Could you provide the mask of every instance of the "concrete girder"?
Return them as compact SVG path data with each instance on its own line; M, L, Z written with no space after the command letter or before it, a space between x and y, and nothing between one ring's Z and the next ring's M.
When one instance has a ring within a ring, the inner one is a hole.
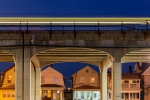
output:
M67 53L59 53L61 54L57 53L39 53L38 56L40 55L53 56L54 55L58 56L61 55L59 56L64 55L70 56L71 55L77 56L75 55L84 56L88 56L86 55L95 56L99 56L97 55L102 56L107 55L105 54L97 54L99 53L96 54L92 53L94 54L90 53L92 54L86 53L69 53L65 52Z
M14 62L14 60L12 55L0 55L0 62Z
M67 61L40 61L40 68L41 68L47 65L59 63L63 63ZM70 62L75 62L84 63L91 64L97 66L99 66L99 61L72 61Z
M121 63L134 62L145 62L149 63L150 62L150 58L144 59L146 58L122 58Z
M103 61L105 57L43 57L45 56L41 57L38 56L39 60L42 61L63 61L67 62L70 61L68 62L74 61L72 62L77 61Z

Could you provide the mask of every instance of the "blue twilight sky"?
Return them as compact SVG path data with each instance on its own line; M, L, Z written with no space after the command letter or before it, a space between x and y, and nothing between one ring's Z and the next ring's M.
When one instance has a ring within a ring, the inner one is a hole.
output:
M149 4L150 6L150 1L148 0L0 0L0 17L150 17L150 9ZM65 63L61 64L55 64L54 67L56 69L63 73L64 75L67 79L67 81L69 81L69 77L75 72L85 66L87 64L79 63ZM11 63L0 63L1 69L0 67L0 72L12 65ZM135 63L131 63L127 64L123 64L123 68L122 68L124 72L128 72L128 66L133 66L134 68ZM98 68L96 67L92 67L96 69ZM67 72L66 70L67 68Z
M150 9L149 4L150 6L150 1L148 0L0 0L0 16L32 16L36 17L38 16L45 17L43 16L52 17L142 17L149 17L150 15Z

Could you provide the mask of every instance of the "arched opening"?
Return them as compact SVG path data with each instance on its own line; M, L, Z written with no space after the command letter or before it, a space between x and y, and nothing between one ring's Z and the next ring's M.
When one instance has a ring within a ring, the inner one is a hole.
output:
M0 98L1 100L6 99L7 99L15 100L16 95L15 91L16 91L15 87L16 81L16 75L15 64L14 55L9 52L7 51L9 50L0 50Z
M104 72L106 73L102 75L101 80L106 82L104 82L102 83L104 87L100 86L103 88L100 90L105 92L105 94L104 98L107 98L108 96L107 85L107 72L108 68L112 67L112 65L113 57L109 54L103 51L94 49L86 48L78 48L70 47L68 48L58 48L46 50L38 53L31 58L31 61L38 63L36 67L37 68L42 68L44 66L48 64L53 64L63 62L74 62L72 63L78 62L87 63L95 65L100 69L103 69L103 74ZM81 97L77 99L79 99L83 98L83 96L79 96ZM68 71L70 70L65 69ZM101 85L100 83L99 86ZM99 98L100 100L100 95ZM36 83L37 85L37 82Z
M41 75L41 81L42 85L44 86L44 84L53 84L53 82L52 82L46 83L42 82L43 81L47 79L45 78L50 77L47 80L49 79L54 80L57 78L57 82L59 83L55 83L55 81L54 82L55 84L66 87L62 90L64 91L59 90L55 88L55 90L51 87L47 88L47 91L46 93L50 99L51 98L56 99L56 96L58 95L55 95L56 91L60 91L61 95L59 96L62 97L66 100L76 99L80 98L81 95L81 91L82 92L82 96L84 99L88 99L87 94L88 93L89 93L89 97L93 97L95 95L91 95L94 93L92 92L96 93L96 97L98 98L99 96L100 98L99 93L100 86L99 81L99 68L97 66L90 64L78 62L63 62L59 63L56 63L52 65L48 65L42 68ZM43 98L45 91L41 85L41 93L42 98ZM51 73L53 68L54 70L58 71L56 73L55 71L56 75L54 75ZM49 76L48 75L48 74L44 75L45 72L46 74L46 70L50 70L49 71ZM58 77L57 75L59 71L62 75L62 77L60 76ZM61 81L63 77L65 85L60 83L64 83ZM82 74L78 71L83 71L82 76L78 75L80 74ZM80 95L80 96L72 96L75 95L77 95L76 94ZM87 87L85 87L83 88L83 84ZM94 90L94 87L96 87L98 88ZM49 67L52 67L52 69L49 69ZM80 83L79 81L83 82L84 83ZM51 95L47 94L50 93L51 93ZM72 91L73 91L73 95L72 95ZM84 89L82 91L81 90L81 89ZM52 92L47 92L49 91L51 91ZM84 72L85 74L85 75L83 74ZM76 81L78 81L78 82L74 82ZM61 93L62 91L64 93ZM82 88L80 89L77 88ZM80 78L82 79L79 79ZM74 78L74 81L73 80ZM96 81L98 82L95 82Z
M150 95L148 91L150 91L149 89L150 83L146 80L149 80L150 79L148 74L149 70L149 67L150 63L149 65L150 55L150 49L148 48L144 48L146 49L140 49L129 52L122 57L122 63L126 63L126 66L123 66L128 68L126 68L128 71L126 73L130 78L122 80L122 98L127 98L141 100L139 99L145 100L149 99ZM125 91L125 89L127 89L126 93L124 93ZM132 88L132 93L131 90L128 89L131 88ZM132 65L135 65L131 67L130 65L134 64Z

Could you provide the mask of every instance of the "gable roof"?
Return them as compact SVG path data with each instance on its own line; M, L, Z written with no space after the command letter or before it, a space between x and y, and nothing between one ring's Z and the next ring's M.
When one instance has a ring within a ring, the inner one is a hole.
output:
M148 67L142 74L142 75L146 74L150 75L150 73L147 71L150 71L150 67Z
M140 70L141 70L140 74L144 73L150 66L150 63L146 63L142 62L142 66L141 67L138 61L137 66L139 69Z
M12 65L12 66L5 70L3 73L2 83L0 87L2 87L4 80L6 72L15 67L15 65Z
M41 87L63 87L63 86L55 84L42 84Z
M140 79L138 75L139 74L133 73L122 73L122 79ZM109 76L111 80L111 73L108 73L108 78Z
M91 85L84 85L80 86L73 89L100 89L100 87L96 87Z
M5 87L0 87L0 89L15 89L15 84Z
M59 73L63 76L61 72L57 71L57 70L50 66L48 66L48 67L40 71L42 72L47 70L45 69L51 69Z
M88 67L93 70L98 74L98 72L89 66L87 65L85 66L73 74L71 76L72 79L73 75L74 75L85 68Z

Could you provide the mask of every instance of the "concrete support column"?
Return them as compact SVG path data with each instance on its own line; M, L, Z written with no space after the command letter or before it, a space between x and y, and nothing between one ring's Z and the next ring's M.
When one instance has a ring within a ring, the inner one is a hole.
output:
M41 69L40 68L36 68L36 85L35 83L36 87L35 85L36 91L36 98L35 96L36 99L34 100L41 100L40 96L41 84Z
M108 98L107 93L107 69L103 68L105 69L101 70L101 100L108 100L108 99L107 96Z
M19 48L15 51L17 52L15 58L14 56L15 66L15 100L23 100L22 97L23 99L22 94L23 96L23 90L22 85L23 81L22 77L23 79L22 71L23 73L22 60L22 54L21 56L22 52L22 50L23 49Z
M35 74L33 65L32 64L31 71L31 100L35 100Z
M30 59L31 55L30 52L30 48L24 48L24 100L31 100L31 63Z
M23 53L23 49L21 48L17 48L16 53L16 55L14 59L15 59L15 72L16 70L15 75L16 78L15 83L15 91L16 97L15 95L15 100L31 100L31 71L30 58L31 54L30 56L30 48L25 48L24 51L24 56Z
M113 96L113 100L121 100L121 88L122 90L121 83L122 76L121 71L121 66L122 68L121 63L120 61L120 63L116 62L114 62L114 64L112 68L112 77L113 89L112 87L113 91L113 95L111 96Z

